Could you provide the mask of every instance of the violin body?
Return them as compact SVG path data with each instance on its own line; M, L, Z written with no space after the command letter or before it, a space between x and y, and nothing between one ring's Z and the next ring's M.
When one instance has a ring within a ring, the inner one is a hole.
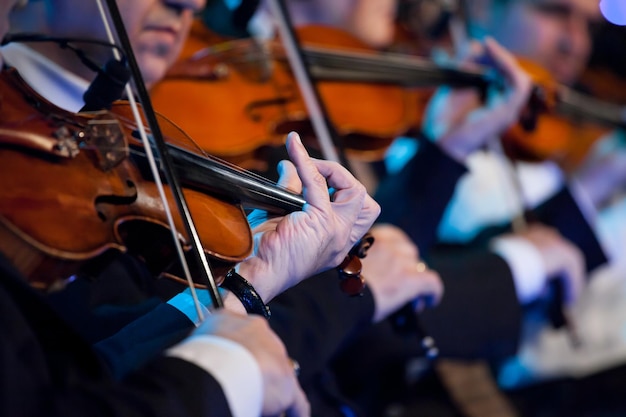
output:
M246 168L263 170L268 167L255 154L263 146L277 146L283 143L285 134L294 129L289 124L291 119L302 120L306 114L298 88L284 63L266 58L272 53L250 39L224 43L223 39L216 39L199 21L195 23L185 47L184 57L194 51L203 50L203 54L179 60L171 69L165 79L152 88L151 96L155 109L183 128L207 152Z
M195 139L205 151L249 168L256 168L264 162L255 157L261 147L281 144L285 134L295 129L305 136L313 134L306 108L282 47L277 40L259 43L252 39L246 39L217 43L214 35L197 20L194 25L182 59L173 67L163 81L154 86L151 95L155 108L179 125ZM331 122L342 138L347 153L366 159L379 159L395 137L419 126L420 109L427 97L421 101L415 91L397 86L379 83L335 81L324 80L317 83L321 98L327 109ZM372 50L340 30L327 27L310 27L297 30L303 44L331 48L336 51L370 51Z
M554 160L567 172L573 171L582 163L594 143L614 128L624 127L623 111L619 106L579 93L557 83L547 71L533 62L518 59L521 65L529 74L534 82L535 86L528 104L522 113L520 121L509 129L502 137L503 146L506 152L512 159L530 161Z
M111 251L128 251L142 258L153 272L164 271L176 258L162 203L154 183L129 158L130 145L138 147L138 141L132 137L132 127L124 124L113 114L75 115L59 109L47 102L25 84L14 71L4 71L0 77L0 175L3 185L0 200L0 248L37 288L52 289L87 262ZM251 233L242 207L195 190L185 189L185 195L199 230L202 242L213 263L223 271L216 275L224 274L231 264L242 260L250 253L252 246ZM181 221L175 217L176 228L184 246L188 241ZM175 214L177 209L168 192L168 203Z

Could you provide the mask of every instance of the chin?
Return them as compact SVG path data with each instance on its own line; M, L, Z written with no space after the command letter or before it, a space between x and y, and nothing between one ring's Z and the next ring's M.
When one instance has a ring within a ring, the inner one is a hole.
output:
M580 71L574 71L570 69L557 72L555 77L559 83L566 85L570 85L574 84L577 80L580 74Z
M158 82L163 79L170 65L161 58L150 57L139 60L139 65L142 70L142 76L145 83L148 88L149 88Z

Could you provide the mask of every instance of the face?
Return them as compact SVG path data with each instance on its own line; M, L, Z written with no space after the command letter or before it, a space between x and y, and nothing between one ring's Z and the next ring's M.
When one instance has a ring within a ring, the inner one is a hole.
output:
M570 84L575 82L585 67L591 51L590 26L601 19L597 0L509 0L506 6L502 6L501 13L494 13L490 32L506 47L516 54L530 59L550 71L559 83Z
M206 0L118 0L119 7L139 64L146 84L150 85L161 79L180 53L191 26L194 13L204 7Z
M397 0L356 0L348 15L346 26L349 32L369 45L373 47L379 48L387 46L393 41L394 30L394 26L397 4Z
M194 12L199 11L205 4L205 0L116 0L146 84L150 85L161 79L179 54L190 28ZM58 36L105 38L105 33L101 23L95 0L49 0L48 19L51 31ZM93 16L86 20L85 16Z
M292 16L296 25L323 24L343 29L372 47L381 47L389 45L393 39L394 23L397 4L397 0L291 0L287 3L292 10ZM301 5L300 13L294 12Z

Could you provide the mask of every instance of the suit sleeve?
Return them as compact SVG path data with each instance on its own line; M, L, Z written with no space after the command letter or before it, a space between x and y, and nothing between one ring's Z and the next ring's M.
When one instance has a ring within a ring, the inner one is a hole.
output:
M101 416L199 416L231 416L230 409L220 384L209 373L190 363L177 358L157 357L122 381L114 381L89 346L62 321L42 297L32 291L0 257L0 376L0 416L29 417L44 416L48 417Z
M362 297L350 297L340 291L337 272L333 269L308 279L283 293L270 302L272 314L270 325L283 341L291 357L297 360L301 366L300 381L305 381L324 367L337 351L363 329L370 326L374 312L374 301L371 293L367 288Z
M420 140L418 152L398 174L388 177L381 183L375 196L376 201L381 205L382 213L377 222L394 224L404 230L418 247L421 252L425 257L431 247L436 243L438 226L448 204L454 193L457 182L466 171L465 167L448 156L438 146L423 138Z
M536 219L547 225L554 227L567 239L579 247L585 257L588 272L607 262L607 257L592 228L583 214L569 189L565 187L552 197L533 211L531 217Z
M584 255L588 272L609 261L591 226L583 214L568 188L565 187L532 211L525 213L527 219L532 222L539 222L545 225L553 227L558 230L560 234L578 247ZM512 228L510 223L484 228L472 242L471 246L486 246L492 238L504 233L510 233Z
M464 358L485 358L496 362L516 353L518 347L522 320L522 310L519 304L513 279L509 268L504 260L490 251L463 247L434 252L431 261L432 267L439 272L444 284L445 294L438 306L420 314L424 326L436 340L442 356Z
M168 304L162 304L145 315L127 325L114 335L94 345L94 349L108 365L113 375L118 379L142 366L151 359L157 357L161 352L179 342L189 334L194 327L191 321L181 312Z
M159 358L152 361L140 370L130 375L121 382L80 380L59 393L55 388L49 388L48 401L41 402L39 415L52 417L59 416L71 417L76 416L121 416L128 417L149 415L154 416L166 416L231 417L231 413L225 396L218 382L209 374L193 364L177 358Z

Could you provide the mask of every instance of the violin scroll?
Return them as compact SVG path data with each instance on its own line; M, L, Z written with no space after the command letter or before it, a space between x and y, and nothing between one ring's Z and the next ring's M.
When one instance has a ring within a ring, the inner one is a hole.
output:
M337 267L340 277L340 287L343 292L350 296L362 296L365 288L365 280L361 275L362 269L362 265L360 260L366 256L368 250L374 242L374 238L370 233L366 233L353 247L342 263Z

